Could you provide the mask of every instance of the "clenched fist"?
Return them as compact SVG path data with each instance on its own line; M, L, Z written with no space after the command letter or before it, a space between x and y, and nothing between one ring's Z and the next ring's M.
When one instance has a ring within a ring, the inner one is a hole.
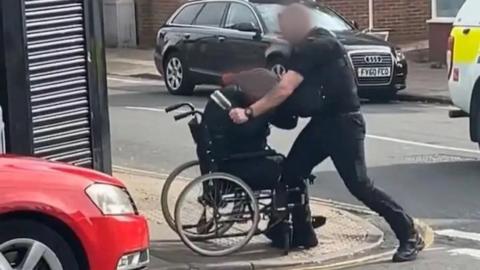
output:
M246 114L245 109L241 108L235 108L231 110L230 109L229 115L233 122L237 124L242 124L248 121L249 119L247 115Z

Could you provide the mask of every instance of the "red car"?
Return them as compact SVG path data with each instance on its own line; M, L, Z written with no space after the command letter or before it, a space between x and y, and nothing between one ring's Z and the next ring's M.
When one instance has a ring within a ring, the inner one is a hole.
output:
M0 270L19 269L60 270L84 270L145 269L149 261L149 242L147 221L138 214L135 204L122 183L117 179L91 170L29 158L0 157Z

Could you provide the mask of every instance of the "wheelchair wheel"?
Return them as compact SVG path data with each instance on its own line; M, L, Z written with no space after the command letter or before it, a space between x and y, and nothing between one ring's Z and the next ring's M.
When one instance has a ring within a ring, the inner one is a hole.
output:
M183 164L176 168L172 172L167 178L162 189L161 198L161 208L165 219L167 223L172 230L176 231L176 227L174 217L174 213L175 205L181 192L177 190L171 190L172 184L174 181L180 184L183 188L187 184L193 179L201 175L199 164L199 161L194 160Z
M259 207L254 194L250 187L240 179L232 175L221 173L213 173L199 177L187 185L178 199L175 209L176 230L182 241L191 249L198 254L206 256L224 256L232 253L244 247L257 232L260 219Z

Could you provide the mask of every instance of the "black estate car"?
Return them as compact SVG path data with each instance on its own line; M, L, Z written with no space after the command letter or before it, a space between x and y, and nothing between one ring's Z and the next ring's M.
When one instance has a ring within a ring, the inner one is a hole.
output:
M157 68L163 76L168 90L173 94L191 95L196 84L218 84L222 73L235 71L255 67L268 67L279 75L285 72L285 65L290 53L289 45L279 34L278 15L284 5L281 1L269 0L199 0L186 3L177 10L159 31L156 39L155 61ZM358 30L354 22L350 22L328 7L314 3L301 2L309 7L316 24L331 31L345 46L355 69L360 96L373 98L388 99L394 96L396 92L406 87L407 64L403 53L388 42Z

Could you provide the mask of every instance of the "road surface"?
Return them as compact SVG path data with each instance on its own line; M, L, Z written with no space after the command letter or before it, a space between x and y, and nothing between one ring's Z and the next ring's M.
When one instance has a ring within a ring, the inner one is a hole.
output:
M389 104L364 104L362 109L367 120L368 136L366 144L369 173L377 185L389 193L415 217L423 219L437 231L434 248L424 253L419 262L404 265L380 264L359 267L358 269L480 269L480 200L478 195L480 191L480 152L477 145L468 140L468 119L449 119L447 115L450 106L430 104L394 102ZM179 97L169 95L161 83L157 81L109 77L109 86L113 160L115 165L163 173L167 173L183 162L195 159L195 149L185 121L174 122L171 116L164 112L165 106L184 101L188 101L201 108L205 103L210 91L203 88L192 97ZM331 162L328 160L313 170L318 179L310 192L314 196L354 204L360 204L348 193ZM270 140L273 147L286 154L301 127L307 122L303 121L295 131L273 130Z

